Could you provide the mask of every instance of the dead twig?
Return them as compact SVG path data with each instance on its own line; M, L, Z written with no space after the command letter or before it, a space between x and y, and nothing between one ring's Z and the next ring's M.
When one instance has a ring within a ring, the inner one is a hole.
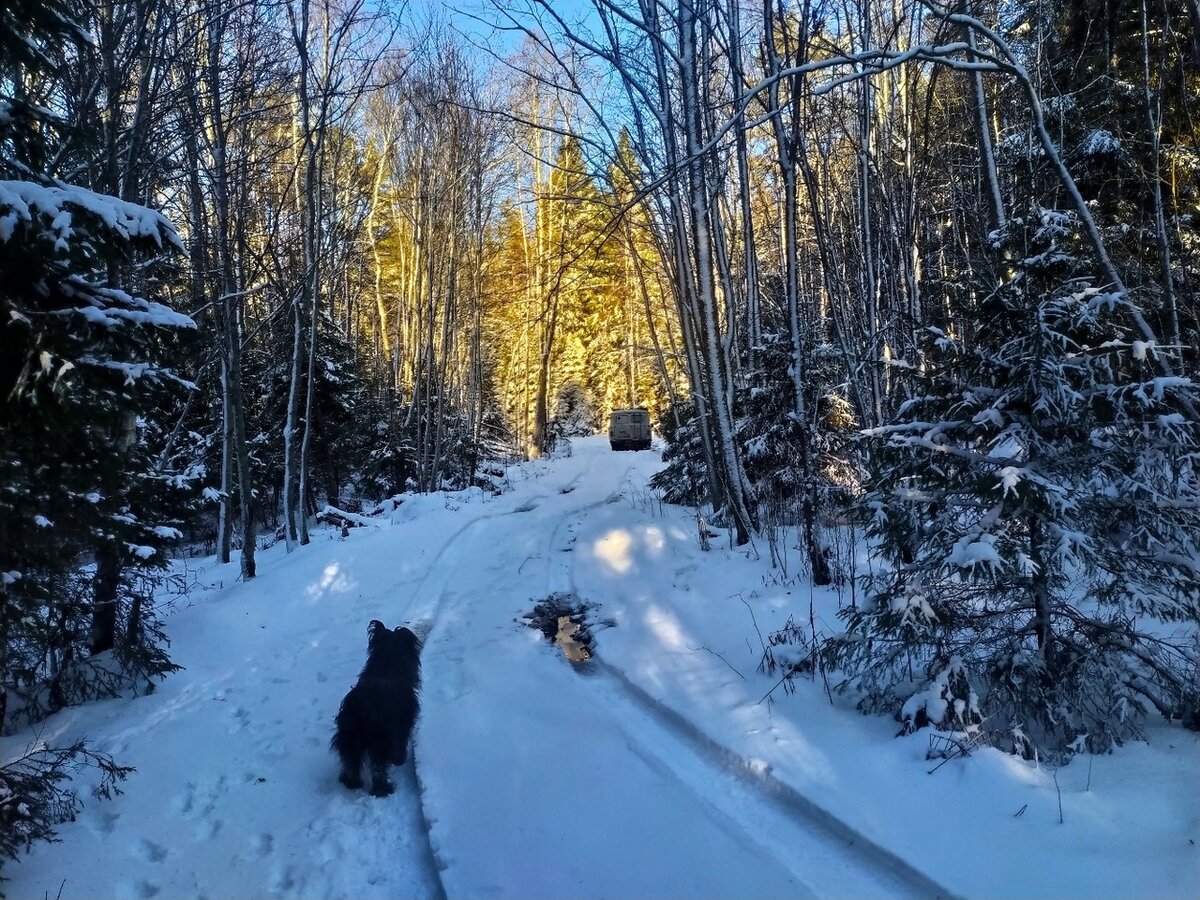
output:
M752 621L759 639L764 655L767 654L767 646L757 623L753 609L740 592L735 595L747 608L751 616Z
M701 646L694 648L690 648L693 652L697 650L703 650L715 656L723 662L727 666L744 680L745 680L745 676L725 658L725 656L717 652L706 646Z
M950 761L961 756L968 756L971 750L975 749L982 741L983 737L983 733L979 732L966 742L959 741L954 738L944 735L938 735L939 738L955 746L955 751L947 756L937 765L928 771L927 774L933 774L944 765Z
M1059 784L1057 774L1057 767L1052 772L1058 800L1059 819L1060 825L1064 824L1061 790Z

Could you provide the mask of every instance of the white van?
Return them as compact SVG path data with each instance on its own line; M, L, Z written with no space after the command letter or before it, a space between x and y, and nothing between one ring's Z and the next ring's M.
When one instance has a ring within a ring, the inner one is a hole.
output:
M643 450L651 448L651 430L649 414L645 408L615 409L611 414L609 432L611 450Z

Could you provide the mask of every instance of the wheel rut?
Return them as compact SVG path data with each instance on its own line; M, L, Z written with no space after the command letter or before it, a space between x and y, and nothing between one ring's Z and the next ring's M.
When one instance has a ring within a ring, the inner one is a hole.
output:
M951 892L771 774L768 765L740 757L658 700L601 657L588 664L595 677L580 678L542 648L513 638L521 598L575 589L573 534L580 534L589 512L619 498L634 466L629 466L614 480L609 474L604 495L577 474L567 495L560 491L510 511L477 517L454 533L432 558L409 608L430 622L427 688L430 748L425 746L419 726L413 773L431 859L444 894L480 890L501 895L527 890L580 892L583 886L565 887L568 870L586 872L600 864L585 858L602 854L609 860L654 859L631 888L645 892L680 874L684 857L700 865L672 890L681 895L717 892L716 877L728 892L748 895L782 885L789 895L951 897ZM624 828L576 819L560 833L551 822L558 801L545 784L569 779L573 768L595 773L569 793L571 803L597 803L633 815ZM517 876L488 859L452 856L480 839L492 842L495 855L510 862L520 846L537 846L551 834L568 849L555 868ZM519 516L508 534L486 544L477 530L513 514ZM630 874L600 867L591 888L616 891ZM680 857L680 846L695 840L713 849ZM504 826L494 835L478 823L490 818ZM547 732L538 723L556 722L561 733ZM456 799L466 791L474 800L469 808ZM739 861L721 873L719 860ZM494 776L472 770L492 767ZM522 800L503 802L505 792Z
M891 896L952 898L956 895L893 852L871 840L854 827L771 774L769 763L745 758L716 741L680 713L654 698L620 669L604 661L602 652L587 663L598 677L587 679L597 700L613 711L616 720L637 725L625 728L632 750L651 764L660 765L733 826L794 870L792 847L805 844L819 846L832 878L813 878L808 871L796 873L803 882L827 882L813 885L818 895L858 893L873 894L879 889ZM564 561L548 560L547 592L576 590L573 555ZM552 529L551 544L566 521L566 516ZM575 514L583 514L601 504L592 504Z

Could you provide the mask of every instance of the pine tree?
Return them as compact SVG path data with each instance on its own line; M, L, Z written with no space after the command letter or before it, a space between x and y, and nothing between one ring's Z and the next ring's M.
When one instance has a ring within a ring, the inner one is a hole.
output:
M1022 752L1101 751L1138 732L1138 718L1150 709L1197 725L1196 630L1200 617L1200 428L1184 411L1198 391L1190 379L1160 377L1151 356L1168 351L1140 340L1132 325L1133 300L1091 285L1071 215L1040 209L995 236L1019 262L1016 273L981 304L973 336L929 328L915 398L902 405L893 423L867 432L876 444L876 470L864 503L870 515L868 530L888 563L874 580L868 604L845 610L848 634L828 644L832 664L853 675L843 686L861 691L863 708L895 711L907 730L931 723L950 730L985 726L1001 741ZM1161 623L1181 623L1177 635Z

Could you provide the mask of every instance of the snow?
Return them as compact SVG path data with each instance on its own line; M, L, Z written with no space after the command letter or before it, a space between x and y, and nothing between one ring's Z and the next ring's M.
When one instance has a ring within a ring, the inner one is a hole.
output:
M1104 129L1094 129L1087 134L1082 142L1080 151L1083 156L1092 156L1122 153L1122 146L1120 140L1110 132Z
M626 896L1196 896L1200 891L1200 813L1192 790L1200 777L1197 734L1149 722L1149 741L1053 770L983 747L930 773L928 729L897 739L893 720L860 716L836 693L831 704L819 677L760 702L776 680L755 671L762 650L748 604L764 637L793 616L827 634L837 631L837 594L771 569L766 547L734 549L718 538L706 554L696 545L694 511L637 502L649 475L661 464L654 452L614 453L598 438L575 440L573 457L512 467L509 493L407 495L375 529L316 529L312 544L289 555L280 548L260 554L258 579L240 582L236 564L187 561L197 587L166 617L173 659L185 667L148 696L91 704L61 712L35 731L4 738L6 757L38 738L55 745L82 734L137 769L113 802L88 801L78 821L60 826L61 845L40 845L6 872L10 897L161 896L165 897ZM398 793L381 801L340 787L328 742L337 705L361 668L370 618L425 631L423 709L414 744L415 765L393 771ZM577 669L518 618L552 591L571 591L598 605L595 658Z
M1002 567L1002 560L995 546L996 542L995 535L985 533L974 538L969 535L956 542L951 553L946 559L949 564L959 568L972 569L977 565L983 565L987 567L998 568Z
M1194 385L1192 381L1189 377L1173 376L1161 376L1150 379L1150 383L1152 386L1152 394L1155 400L1162 400L1165 392L1177 388L1188 388Z
M164 216L148 208L72 185L60 184L47 186L25 181L0 180L0 210L9 210L0 219L0 241L9 241L19 221L32 222L35 216L49 220L49 230L55 237L55 248L65 252L74 233L70 207L76 207L94 215L123 238L149 238L161 246L163 236L180 251L184 251L183 243Z
M1014 491L1024 478L1027 472L1024 468L1011 466L1005 466L1000 469L1000 484L1006 497L1010 491Z
M938 724L948 724L946 715L949 705L945 696L950 676L962 670L961 658L955 656L950 661L949 665L937 674L928 688L911 696L903 705L900 716L906 721L912 721L919 710L923 709L931 722ZM964 707L961 700L955 700L955 713L961 716Z
M345 511L331 505L326 505L322 511L322 515L327 516L335 516L348 522L353 522L360 526L371 527L378 527L380 523L376 520L354 513Z
M166 327L195 328L195 323L189 316L177 312L162 304L141 300L142 308L129 309L113 306L85 306L56 310L55 315L78 315L92 324L110 328L119 327L124 321L138 325ZM89 292L97 294L102 290L98 287L89 285Z

